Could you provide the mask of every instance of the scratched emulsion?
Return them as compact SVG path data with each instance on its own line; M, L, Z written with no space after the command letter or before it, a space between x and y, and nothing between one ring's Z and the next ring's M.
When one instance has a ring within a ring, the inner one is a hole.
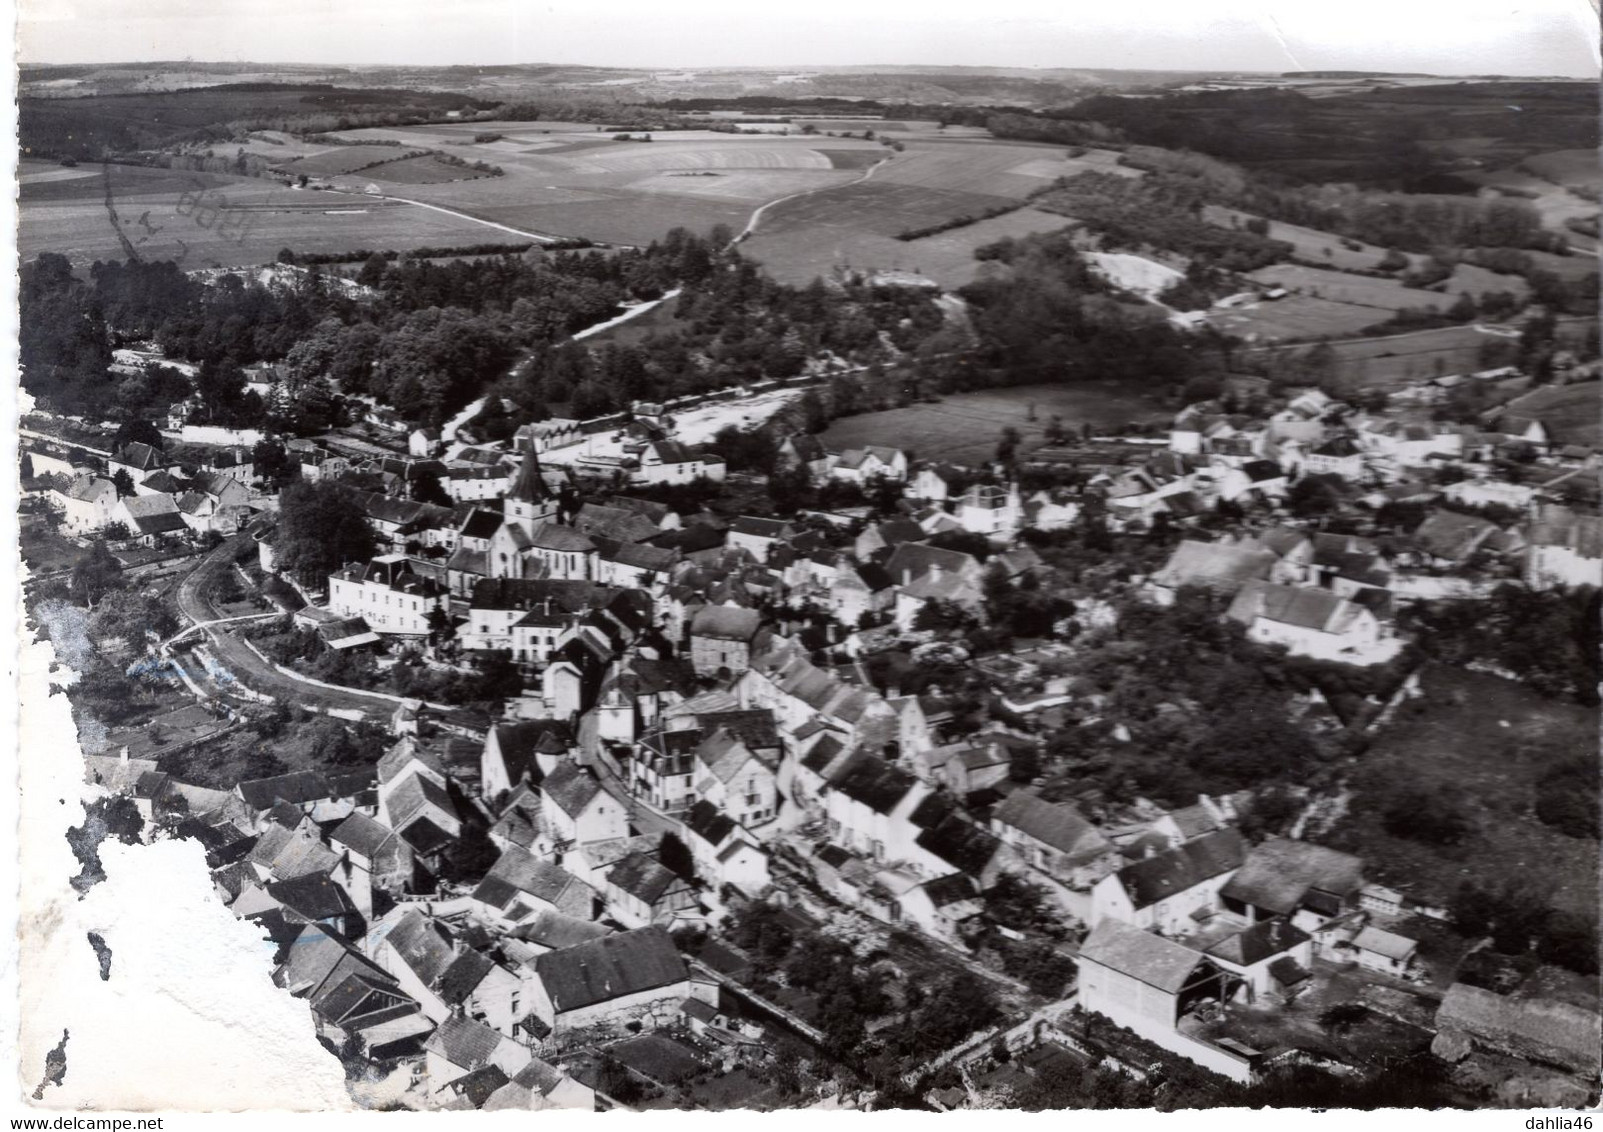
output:
M91 931L86 934L90 946L94 949L99 965L101 981L109 981L112 957L112 950L99 933Z
M47 1086L52 1085L61 1086L66 1076L67 1064L65 1049L69 1038L69 1031L64 1028L60 1042L46 1054L44 1075L32 1095L33 1100L41 1100Z

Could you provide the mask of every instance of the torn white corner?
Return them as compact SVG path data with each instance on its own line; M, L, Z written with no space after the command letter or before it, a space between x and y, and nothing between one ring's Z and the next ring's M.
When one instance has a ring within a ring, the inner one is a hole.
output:
M37 1104L55 1108L194 1111L252 1109L338 1110L351 1108L340 1062L319 1044L308 1006L272 984L272 949L254 926L236 919L214 894L200 845L187 840L127 846L109 837L98 846L106 877L81 899L68 882L80 869L64 835L69 827L84 822L84 786L82 757L65 695L49 693L50 644L23 641L19 687L22 705L20 954L21 1022L18 1094L29 1095L44 1080L47 1054L70 1032L62 1082L44 1086ZM113 954L110 978L103 981L88 933L98 933Z

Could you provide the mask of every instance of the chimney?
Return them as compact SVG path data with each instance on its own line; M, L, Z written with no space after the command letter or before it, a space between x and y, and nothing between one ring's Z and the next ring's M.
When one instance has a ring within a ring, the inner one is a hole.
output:
M125 745L120 748L119 757L120 764L127 764L129 759L129 748Z

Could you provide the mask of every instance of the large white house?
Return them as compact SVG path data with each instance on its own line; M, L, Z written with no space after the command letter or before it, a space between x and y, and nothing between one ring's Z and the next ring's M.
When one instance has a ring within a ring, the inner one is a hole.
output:
M410 636L425 636L429 631L429 616L444 601L444 591L435 581L417 576L405 555L389 554L376 557L366 564L351 564L329 576L329 609L341 617L361 617L377 633Z

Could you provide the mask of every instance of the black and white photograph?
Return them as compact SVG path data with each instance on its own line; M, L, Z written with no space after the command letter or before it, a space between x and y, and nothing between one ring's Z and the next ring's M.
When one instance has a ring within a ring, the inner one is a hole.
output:
M8 540L16 757L0 829L21 886L0 896L17 929L1 1016L16 1069L12 1128L188 1129L151 1114L787 1112L912 1114L1099 1109L1067 1119L1204 1122L1371 1109L1441 1128L1498 1109L1492 1128L1588 1129L1600 1096L1599 657L1603 553L1598 12L1589 0L1422 0L808 4L367 0L19 0L14 78L15 272L8 279Z

